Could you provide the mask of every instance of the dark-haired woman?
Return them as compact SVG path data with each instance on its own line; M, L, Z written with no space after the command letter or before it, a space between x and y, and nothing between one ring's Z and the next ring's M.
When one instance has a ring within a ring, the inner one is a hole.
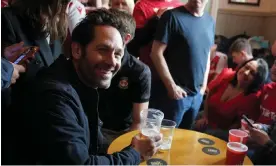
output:
M207 98L205 102L203 117L196 122L195 126L197 130L212 129L218 129L227 130L233 128L239 128L240 124L241 116L244 114L248 116L255 121L259 114L259 98L260 94L259 90L263 85L268 75L268 66L266 62L262 59L251 59L243 64L236 72L234 78L230 80L224 80L219 84L209 89L209 93Z

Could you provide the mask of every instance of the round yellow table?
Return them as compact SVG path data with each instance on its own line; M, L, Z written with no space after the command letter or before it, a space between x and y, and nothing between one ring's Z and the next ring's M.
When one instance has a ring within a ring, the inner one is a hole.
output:
M224 165L226 158L226 142L213 136L198 132L189 130L179 129L175 129L171 150L166 152L159 152L153 157L160 158L164 159L168 164L173 165L182 165L186 164L191 165ZM131 143L132 137L139 133L139 131L132 131L121 136L114 140L111 144L108 149L108 153L111 154L115 152L120 151ZM203 147L210 147L210 146L216 148L220 150L220 154L216 155L211 155L205 154L202 150ZM198 142L198 138L207 138L214 141L216 143L212 145L203 145ZM244 165L253 165L250 159L246 156L244 161ZM147 165L144 161L141 165Z

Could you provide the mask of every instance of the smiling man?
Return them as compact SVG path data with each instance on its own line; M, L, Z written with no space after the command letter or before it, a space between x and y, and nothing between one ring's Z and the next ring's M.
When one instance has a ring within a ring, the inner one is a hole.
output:
M40 72L37 77L31 92L26 98L26 101L32 101L32 104L26 104L24 108L17 113L19 118L16 121L20 128L13 138L21 138L16 140L17 153L16 164L76 165L139 165L141 157L151 157L157 150L157 146L159 146L161 137L157 136L153 139L140 140L140 137L134 137L130 145L120 152L115 153L111 155L105 154L98 155L103 143L103 139L100 128L102 123L99 118L98 105L99 101L98 88L109 88L112 77L117 73L120 68L122 58L124 54L123 31L122 33L123 22L115 15L108 11L103 9L99 9L90 13L73 31L72 38L71 61L62 56L50 67Z
M139 60L131 55L125 47L124 56L122 60L122 65L120 70L112 80L110 88L99 91L101 99L99 105L100 112L100 117L103 122L103 128L102 132L105 137L107 141L107 147L114 139L123 134L131 130L135 130L139 129L140 122L140 113L143 109L147 109L149 103L151 83L151 73L149 67ZM110 9L110 11L117 15L123 21L126 28L124 37L126 45L131 41L135 34L135 21L132 16L127 12L116 9Z

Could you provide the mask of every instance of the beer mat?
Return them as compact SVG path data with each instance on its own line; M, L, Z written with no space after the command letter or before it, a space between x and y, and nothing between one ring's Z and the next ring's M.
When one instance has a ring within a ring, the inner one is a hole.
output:
M211 155L216 155L220 154L220 150L216 148L212 147L205 147L201 150L206 154Z
M156 158L152 158L152 159L147 160L146 164L147 162L147 165L167 165L167 162L161 159Z
M198 139L198 142L204 145L213 145L216 143L214 141L207 138L202 138Z

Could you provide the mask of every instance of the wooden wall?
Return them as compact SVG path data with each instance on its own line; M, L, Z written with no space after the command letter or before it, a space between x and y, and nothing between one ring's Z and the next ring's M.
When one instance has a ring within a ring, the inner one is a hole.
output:
M269 12L244 11L228 9L219 9L218 12L216 23L216 34L223 35L227 37L231 37L235 35L241 34L245 32L249 35L252 36L264 36L267 41L268 39L271 43L272 42L276 39L276 12L272 12L268 13Z

